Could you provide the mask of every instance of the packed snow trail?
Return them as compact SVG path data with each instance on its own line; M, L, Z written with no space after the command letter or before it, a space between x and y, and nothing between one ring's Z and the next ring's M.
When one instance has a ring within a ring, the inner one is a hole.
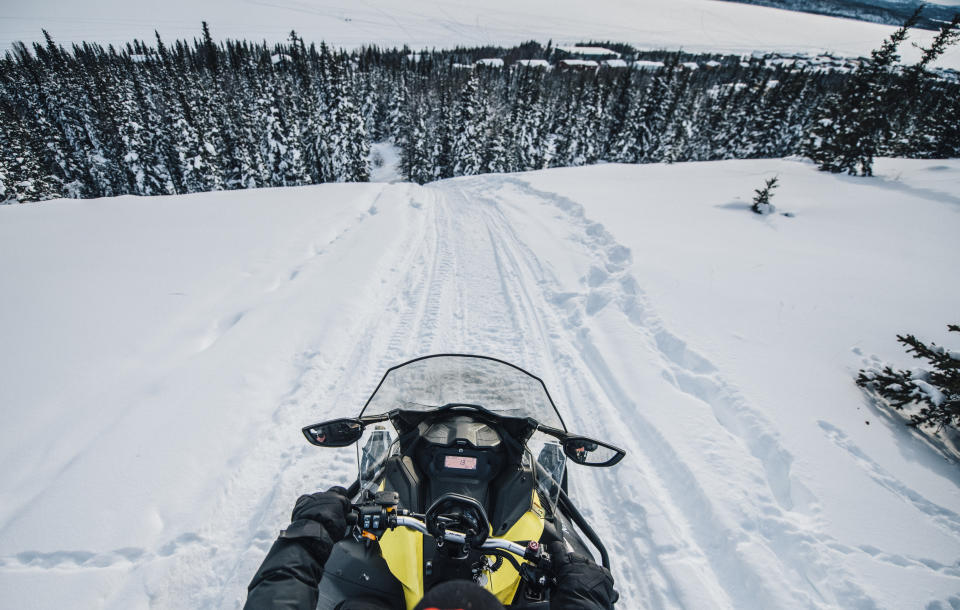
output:
M849 548L838 552L836 541L792 515L790 457L763 416L745 403L712 365L661 325L628 269L631 253L600 226L590 221L576 202L531 187L521 179L485 177L447 181L416 190L411 202L420 217L398 252L407 254L383 277L370 279L384 286L385 305L356 328L362 338L334 367L330 405L361 405L365 395L355 385L369 386L388 367L417 355L453 351L484 353L513 362L544 375L571 429L617 442L631 454L615 471L573 470L573 495L611 548L624 607L693 608L708 600L714 607L870 607L877 604L852 579L845 565ZM664 406L647 387L637 387L610 366L590 335L607 331L616 341L643 346L645 355L669 372L668 384L706 409L693 427L704 451L714 456L703 471L716 470L733 498L753 504L734 508L758 519L758 533L744 533L727 513L733 508L713 499L686 462L689 448L673 446L643 411ZM230 608L272 539L270 527L289 509L289 498L336 472L336 482L348 482L355 467L353 451L341 451L332 465L298 438L282 453L293 457L269 469L282 474L283 493L271 488L256 531L234 532L231 537L255 543L226 557L229 565L238 554L246 560L217 573L231 574L230 580L204 585L211 597L195 599L200 606L219 603ZM549 235L536 237L535 243L556 241L576 254L574 268L589 265L579 286L564 286L517 232L525 225L516 218L528 206L554 206L563 213ZM616 320L592 324L608 304ZM313 391L307 399L322 406L327 399ZM276 422L294 430L304 421L282 420ZM251 454L251 463L263 468L263 455ZM350 413L339 408L314 418ZM650 513L658 515L655 530L647 520ZM180 565L192 572L197 565L187 561Z
M610 549L622 608L936 608L960 601L948 592L960 589L958 476L917 449L906 464L857 427L856 404L810 406L812 437L784 424L787 393L762 403L756 397L789 381L781 376L766 384L698 348L704 342L650 296L640 270L682 268L681 262L642 260L625 227L600 225L592 214L608 211L575 195L582 182L620 180L652 193L662 172L693 171L716 189L738 167L753 175L772 170L813 189L811 201L836 188L804 164L771 161L642 168L615 166L455 179L427 185L339 185L210 195L210 218L231 218L212 241L204 220L196 233L181 222L204 197L122 200L108 214L135 219L130 243L152 255L165 248L135 233L156 224L179 243L190 266L150 279L117 297L127 309L153 307L152 284L178 308L141 346L105 337L109 357L127 363L124 378L94 393L76 380L80 414L60 406L54 389L37 390L37 409L49 419L11 411L12 425L30 432L64 421L74 434L48 448L10 439L1 449L24 470L5 474L4 494L12 499L0 516L0 596L21 607L238 608L247 585L299 494L350 482L356 473L356 449L321 450L306 444L299 431L307 423L356 414L387 368L416 356L442 352L480 353L512 362L544 378L570 430L611 441L629 451L627 459L611 470L571 466L571 494ZM957 225L950 183L960 169L955 163L911 179L911 214L935 245ZM108 200L20 208L0 221L28 236L62 240L55 223L78 227L71 214L86 210L92 227L107 224L95 214ZM767 232L777 222L713 203L703 213L725 226ZM806 221L816 237L827 233L813 209L781 227L780 242L801 244ZM42 307L46 296L33 285L0 276L9 285ZM858 519L866 509L877 522L863 535L837 517ZM82 232L62 260L52 256L52 266L85 257ZM849 496L828 496L834 469L843 473ZM651 200L639 217L656 224L663 211ZM874 195L869 204L874 216L896 208ZM291 202L271 208L255 201L285 193ZM712 351L747 354L757 342ZM908 536L888 528L886 518L903 520ZM94 251L90 261L114 260L117 254ZM26 396L30 385L11 376L11 385ZM13 253L33 260L26 240ZM135 282L138 262L120 268ZM840 365L838 388L852 385ZM697 310L725 307L722 298ZM53 520L65 503L75 509ZM97 405L110 417L99 423Z

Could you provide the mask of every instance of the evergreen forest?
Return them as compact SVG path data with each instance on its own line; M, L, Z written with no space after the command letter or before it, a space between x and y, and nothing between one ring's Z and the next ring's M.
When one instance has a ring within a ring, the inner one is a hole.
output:
M631 61L644 60L646 69L615 68L563 69L551 44L527 43L518 47L419 51L370 47L347 51L307 43L293 32L285 43L272 45L242 41L213 42L205 23L202 37L191 41L135 41L121 49L85 44L66 49L47 36L47 44L18 45L0 61L0 202L33 201L62 197L90 198L125 194L148 195L369 180L371 144L390 140L399 150L402 176L419 183L457 176L609 162L646 163L815 155L823 125L842 123L843 116L828 117L855 81L857 70L828 69L760 56L749 57L637 51L625 45L605 44ZM874 145L877 154L930 158L960 157L960 83L953 72L916 72L891 66L872 72L869 94L899 96ZM547 59L552 69L516 63L522 59ZM474 65L478 59L503 58L506 67Z

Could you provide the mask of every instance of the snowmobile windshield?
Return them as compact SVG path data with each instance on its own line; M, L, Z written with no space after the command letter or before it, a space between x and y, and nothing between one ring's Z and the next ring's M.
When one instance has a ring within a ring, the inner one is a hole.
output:
M500 360L482 356L464 355L436 355L416 359L389 369L361 412L360 416L375 416L389 413L394 410L415 411L428 411L452 404L477 405L495 414L515 418L532 418L542 425L567 430L544 384L540 379L520 368Z

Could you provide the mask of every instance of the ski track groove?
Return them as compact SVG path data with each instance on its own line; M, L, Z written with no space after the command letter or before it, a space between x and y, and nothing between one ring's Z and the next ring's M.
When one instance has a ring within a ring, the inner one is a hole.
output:
M895 477L874 461L853 442L848 435L837 427L823 420L818 420L818 425L835 445L850 455L858 466L862 468L870 478L905 502L929 517L931 521L950 535L955 536L960 535L960 514L933 502Z
M453 183L441 183L449 198L463 208L456 213L457 218L469 217L478 210L482 210L488 239L493 251L499 277L496 284L479 292L490 295L498 287L509 311L505 324L507 332L501 334L497 353L509 352L516 363L521 363L534 371L550 371L559 361L571 359L564 352L570 352L569 346L561 345L562 324L542 314L546 311L541 301L542 297L531 295L527 287L541 282L539 261L525 256L517 250L520 242L494 201L485 199L482 193L473 192L465 195L464 190ZM626 604L643 598L645 606L659 608L664 606L663 598L670 598L673 605L677 605L678 595L669 575L658 562L635 550L636 541L642 541L649 549L658 550L643 519L637 527L632 519L628 525L631 536L623 536L623 530L615 531L608 524L615 522L617 515L612 510L596 525L605 539L614 541L612 551L622 559L614 566L628 575L620 578L620 588ZM668 592L661 594L653 591L653 587L641 584L648 590L641 594L636 588L637 583L645 583L650 580L657 580ZM524 349L532 344L547 348L539 359ZM575 367L567 367L566 375L556 375L561 379L566 380L577 375ZM561 408L570 422L570 414L561 401ZM620 543L621 538L629 540L629 549ZM644 508L634 505L639 514L645 516ZM552 387L554 394L562 397L564 393ZM594 485L594 496L604 492ZM651 577L648 567L657 573ZM472 284L469 289L476 291L478 287ZM622 560L632 554L632 561ZM474 227L476 222L464 223Z
M549 370L559 362L570 363L569 348L557 341L564 334L558 331L559 323L542 313L549 311L535 301L526 286L543 283L543 272L537 259L522 251L522 244L511 225L498 210L495 201L487 200L488 211L486 220L488 231L502 279L508 275L518 280L515 286L517 303L512 305L511 311L514 321L521 319L520 310L525 327L535 332L522 345L530 344L535 339L538 344L551 348L547 358L540 358L538 370ZM635 502L628 500L626 504L629 513L640 516L640 521L632 519L626 523L627 537L621 527L617 532L608 525L613 522L613 511L606 510L596 527L605 534L604 539L613 542L614 556L621 558L616 567L627 575L620 577L620 589L627 594L624 599L643 599L646 607L663 608L665 596L675 603L680 599L675 585L656 557L636 552L636 544L641 541L648 549L655 550L651 534L646 525L645 510ZM584 394L579 375L574 366L566 365L562 392L553 391L559 396L569 397ZM592 476L576 477L576 488L589 487L590 491L580 497L602 497L611 488L601 489ZM668 591L661 596L648 581L660 579ZM512 292L502 280L504 295L509 299ZM575 394L570 391L570 381L579 384ZM485 197L480 193L473 193L473 199L482 201ZM635 588L637 584L645 589L642 593ZM583 424L585 417L573 418ZM523 278L524 265L529 277ZM620 541L629 540L629 548ZM518 328L518 336L523 336L522 329ZM571 421L569 408L566 421Z

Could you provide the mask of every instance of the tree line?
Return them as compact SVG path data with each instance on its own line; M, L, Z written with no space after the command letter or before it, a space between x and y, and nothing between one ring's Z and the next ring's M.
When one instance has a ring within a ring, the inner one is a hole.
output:
M306 43L293 32L286 43L214 42L205 23L202 37L191 42L133 42L121 49L84 43L67 50L50 39L29 48L20 43L0 61L0 201L30 201L61 197L97 197L124 194L153 195L370 179L370 144L390 140L399 148L403 177L421 183L455 176L582 165L602 161L637 163L815 155L838 144L837 126L856 119L857 110L839 104L853 92L863 98L904 99L883 114L882 130L871 124L872 154L924 157L960 157L960 83L949 75L930 73L929 64L903 69L868 58L853 74L771 62L767 58L670 53L632 54L661 61L656 69L543 70L534 67L492 68L471 65L478 57L553 58L555 49L532 42L510 49L461 49L412 53L407 49L363 48L349 52ZM848 165L832 171L862 171Z

